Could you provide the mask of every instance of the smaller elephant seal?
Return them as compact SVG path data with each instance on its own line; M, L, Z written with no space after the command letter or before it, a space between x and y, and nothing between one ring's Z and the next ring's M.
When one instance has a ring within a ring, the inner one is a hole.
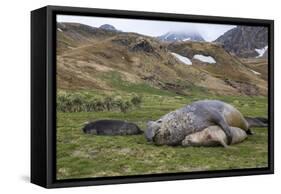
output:
M83 132L87 134L102 135L130 135L141 134L143 133L137 125L133 123L125 122L127 121L115 120L97 120L99 121L90 122L86 123L86 124L82 129Z
M217 146L221 145L227 148L227 137L223 130L218 126L211 126L206 128L202 131L191 134L185 137L185 138L182 142L183 147L184 146ZM232 140L231 144L236 144L241 142L247 138L247 135L245 131L239 128L235 127L230 127L230 132L232 136Z

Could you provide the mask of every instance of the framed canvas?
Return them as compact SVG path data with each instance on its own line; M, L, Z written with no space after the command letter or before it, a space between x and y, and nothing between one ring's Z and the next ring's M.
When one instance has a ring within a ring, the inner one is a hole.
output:
M156 181L266 174L274 173L273 146L273 104L274 22L269 20L174 14L51 6L47 6L31 12L31 182L47 188Z

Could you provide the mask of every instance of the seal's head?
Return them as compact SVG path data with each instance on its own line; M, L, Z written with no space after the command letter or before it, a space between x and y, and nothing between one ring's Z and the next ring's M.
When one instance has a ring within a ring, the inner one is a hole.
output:
M147 141L152 142L153 142L153 138L154 138L157 132L160 128L161 127L161 123L160 121L156 122L158 121L154 122L156 121L148 121L147 124L147 130L145 132L145 136L147 140Z
M87 134L97 134L97 131L94 127L94 123L92 122L86 122L85 121L84 126L82 129L83 132Z
M177 144L174 142L178 141L176 137L174 136L176 133L175 134L171 134L170 130L174 129L173 128L170 124L169 126L169 122L163 121L160 119L156 121L149 121L147 124L147 129L145 133L145 134L147 141L152 142L157 145L162 145L166 144L169 145L173 145Z
M189 135L185 137L186 138L182 141L182 145L187 146L201 146L206 144L207 146L212 141L213 137L211 132L210 132L207 127L207 131L206 129L200 132L197 132Z

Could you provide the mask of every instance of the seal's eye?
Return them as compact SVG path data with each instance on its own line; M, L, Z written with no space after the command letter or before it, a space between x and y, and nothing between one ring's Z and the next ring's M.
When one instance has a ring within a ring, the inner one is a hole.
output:
M157 123L162 123L162 120L158 120Z

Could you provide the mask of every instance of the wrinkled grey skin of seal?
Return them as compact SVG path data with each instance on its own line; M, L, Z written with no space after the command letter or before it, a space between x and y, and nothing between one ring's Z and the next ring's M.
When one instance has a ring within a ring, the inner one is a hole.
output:
M215 100L204 100L200 101L193 102L193 103L182 108L178 109L163 116L159 119L155 121L149 121L147 124L147 130L145 131L145 135L147 140L156 144L157 145L181 145L182 140L184 140L187 135L197 132L201 131L206 128L210 126L216 125L220 126L226 135L228 146L232 141L232 136L229 127L229 122L227 122L231 120L231 117L235 117L237 121L230 123L234 127L238 127L244 130L248 130L248 125L246 121L240 112L232 106L221 101Z

